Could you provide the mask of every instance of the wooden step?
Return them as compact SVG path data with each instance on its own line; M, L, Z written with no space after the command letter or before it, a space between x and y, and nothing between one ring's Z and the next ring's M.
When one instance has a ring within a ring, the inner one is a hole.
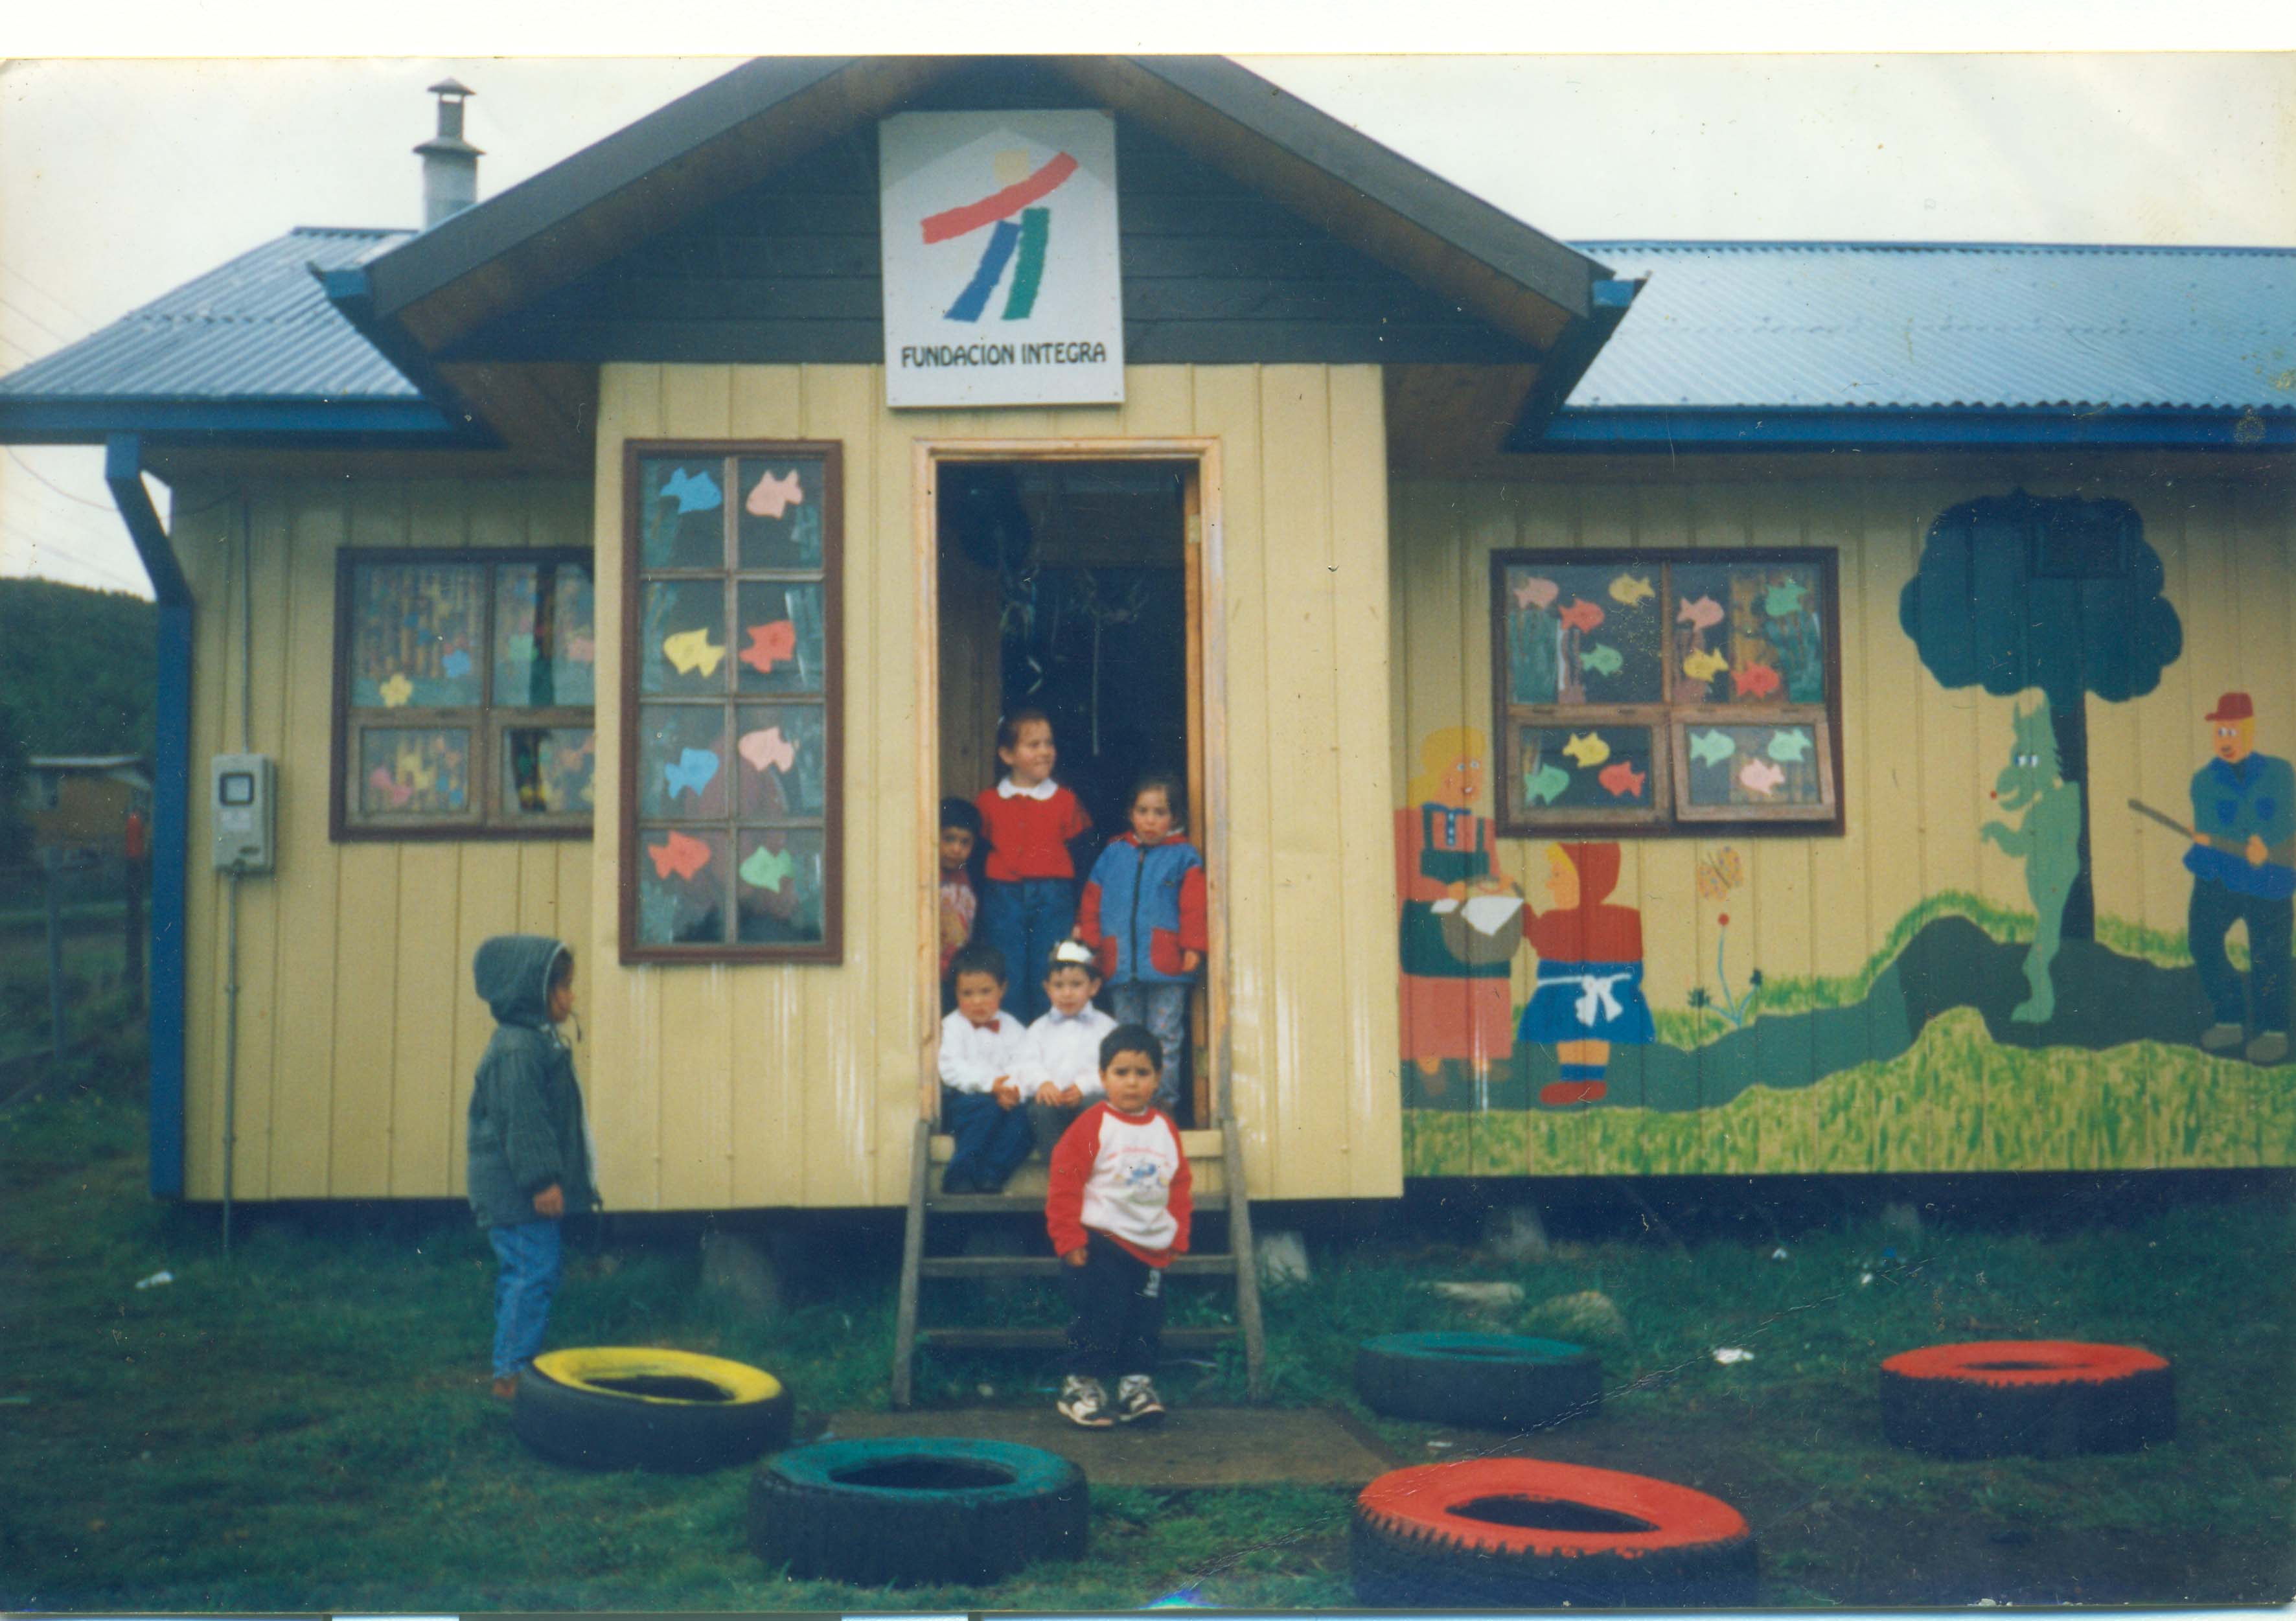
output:
M1052 1277L1062 1272L1064 1264L1055 1257L982 1255L922 1258L919 1276L930 1278ZM1232 1275L1235 1270L1235 1257L1227 1251L1200 1254L1185 1254L1172 1257L1167 1270L1174 1275Z
M1180 1133L1182 1147L1192 1165L1218 1163L1223 1157L1222 1134L1217 1129L1183 1129ZM954 1137L945 1133L935 1133L931 1139L931 1161L936 1166L945 1164L954 1154Z
M1068 1346L1064 1329L1054 1327L1005 1328L919 1327L918 1338L937 1346L953 1349L996 1350L1062 1349ZM1160 1340L1166 1350L1196 1350L1211 1348L1239 1335L1235 1325L1187 1325L1163 1329Z
M925 1199L926 1208L937 1214L961 1215L1034 1215L1041 1219L1046 1210L1046 1191L1030 1191L1023 1184L1029 1170L1024 1168L1001 1194L945 1194L929 1190ZM1198 1186L1192 1190L1191 1208L1199 1214L1225 1215L1230 1207L1225 1191Z

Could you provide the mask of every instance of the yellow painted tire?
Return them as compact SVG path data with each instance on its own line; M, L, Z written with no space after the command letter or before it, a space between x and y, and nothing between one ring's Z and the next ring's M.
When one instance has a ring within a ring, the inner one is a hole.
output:
M694 1472L744 1462L789 1444L794 1404L782 1382L763 1370L726 1359L656 1347L576 1347L545 1354L521 1371L512 1416L514 1432L538 1453L575 1467Z

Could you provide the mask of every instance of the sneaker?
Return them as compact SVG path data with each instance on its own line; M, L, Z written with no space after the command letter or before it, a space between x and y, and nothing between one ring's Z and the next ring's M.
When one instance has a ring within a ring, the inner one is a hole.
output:
M2284 1031L2264 1031L2245 1047L2245 1056L2251 1064L2272 1065L2279 1063L2287 1058L2290 1049L2289 1036Z
M1119 1381L1115 1402L1116 1416L1120 1422L1157 1422L1164 1417L1166 1410L1147 1373L1124 1375Z
M1065 1379L1056 1403L1056 1410L1073 1423L1083 1428L1099 1429L1111 1427L1117 1421L1111 1412L1105 1390L1097 1379L1070 1374Z
M953 1167L945 1171L941 1184L941 1191L944 1196L959 1196L972 1194L980 1191L980 1184L968 1170L962 1170Z
M2200 1044L2206 1052L2226 1052L2240 1046L2245 1033L2242 1026L2234 1023L2218 1022L2208 1027L2200 1036Z

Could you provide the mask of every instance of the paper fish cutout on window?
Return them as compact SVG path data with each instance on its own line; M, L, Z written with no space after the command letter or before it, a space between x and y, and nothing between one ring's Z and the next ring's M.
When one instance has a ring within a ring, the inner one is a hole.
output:
M403 672L395 672L381 684L379 691L383 705L392 708L406 706L413 693L413 684Z
M418 791L429 791L436 786L438 768L425 765L422 756L417 750L403 748L397 751L397 780Z
M673 874L689 880L709 864L711 855L709 846L701 840L679 832L671 831L662 844L646 846L646 853L655 865L658 878L666 880Z
M1597 643L1587 646L1580 654L1580 663L1585 669L1600 675L1616 675L1623 667L1623 659L1619 650L1607 644Z
M1698 629L1709 628L1722 622L1725 610L1710 596L1702 596L1697 600L1679 599L1680 607L1677 620Z
M1766 751L1771 759L1787 763L1798 763L1808 757L1812 746L1812 735L1806 730L1796 729L1778 732L1772 735Z
M1517 578L1513 588L1518 605L1526 610L1544 610L1552 605L1560 593L1557 583L1543 577L1529 576Z
M781 890L787 882L794 868L794 856L789 850L773 851L759 846L739 867L739 876L752 887L767 890Z
M1772 797L1775 790L1784 779L1784 774L1779 766L1768 761L1758 759L1748 763L1738 774L1738 780L1751 791L1764 798Z
M799 472L794 470L778 479L770 471L764 473L745 501L746 511L752 515L776 520L782 518L789 506L803 503L804 497Z
M1688 655L1683 661L1684 673L1693 680L1710 683L1724 670L1728 667L1728 660L1719 652L1709 650Z
M1525 784L1525 798L1530 804L1552 804L1570 784L1570 777L1567 770L1550 762L1541 764L1536 774L1528 778Z
M1808 587L1801 581L1790 579L1769 587L1765 594L1764 606L1766 613L1771 618L1785 618L1799 614L1802 609L1802 600L1808 594Z
M1693 760L1703 765L1713 765L1731 757L1736 751L1736 744L1729 735L1719 731L1710 730L1691 733L1688 740L1689 752Z
M378 795L388 800L392 808L403 808L412 798L414 790L411 786L399 783L387 766L376 765L370 774L369 783Z
M1644 774L1636 772L1628 761L1619 760L1605 767L1599 774L1598 782L1615 797L1632 798L1641 797L1646 781Z
M504 658L512 662L533 662L537 656L537 646L536 639L531 634L519 634L506 639L504 648Z
M771 674L775 663L795 661L796 629L792 620L782 619L766 625L747 626L751 644L738 654L740 660L764 674Z
M680 674L699 673L705 676L712 675L725 654L726 648L710 643L709 631L704 627L667 636L662 643L663 652Z
M784 737L780 728L776 726L750 732L742 735L737 743L738 751L755 771L763 772L770 767L786 773L792 769L797 751L796 742Z
M1586 633L1597 628L1604 620L1604 612L1598 604L1583 599L1575 599L1573 602L1561 610L1558 616L1563 625Z
M594 638L588 635L576 635L570 638L566 644L566 654L570 661L586 664L594 662L595 653L595 645Z
M663 768L668 797L674 799L679 792L690 790L699 798L718 774L720 764L718 756L712 750L686 747L676 763L665 763Z
M1584 735L1571 734L1561 751L1573 758L1580 768L1589 768L1600 765L1611 757L1611 747L1598 733L1591 732Z
M1778 692L1781 684L1778 671L1767 664L1754 663L1731 671L1736 697L1761 697Z
M676 500L679 514L718 510L722 506L722 493L707 472L691 474L680 467L660 487L659 498Z
M440 665L445 675L451 679L459 680L470 675L472 664L471 655L463 649L456 648L445 654Z
M1650 599L1656 594L1654 586L1648 578L1622 574L1611 582L1607 592L1614 601L1623 605L1631 606Z

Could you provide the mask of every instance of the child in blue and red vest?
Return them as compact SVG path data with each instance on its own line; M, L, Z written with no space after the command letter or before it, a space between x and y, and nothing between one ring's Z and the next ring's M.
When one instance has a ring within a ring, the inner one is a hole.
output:
M1175 826L1176 781L1155 773L1138 779L1129 802L1130 831L1105 847L1093 868L1077 913L1075 937L1099 952L1112 1015L1120 1023L1143 1023L1157 1036L1161 1056L1156 1105L1169 1111L1177 1103L1179 1057L1185 1044L1189 988L1208 949L1204 862Z

